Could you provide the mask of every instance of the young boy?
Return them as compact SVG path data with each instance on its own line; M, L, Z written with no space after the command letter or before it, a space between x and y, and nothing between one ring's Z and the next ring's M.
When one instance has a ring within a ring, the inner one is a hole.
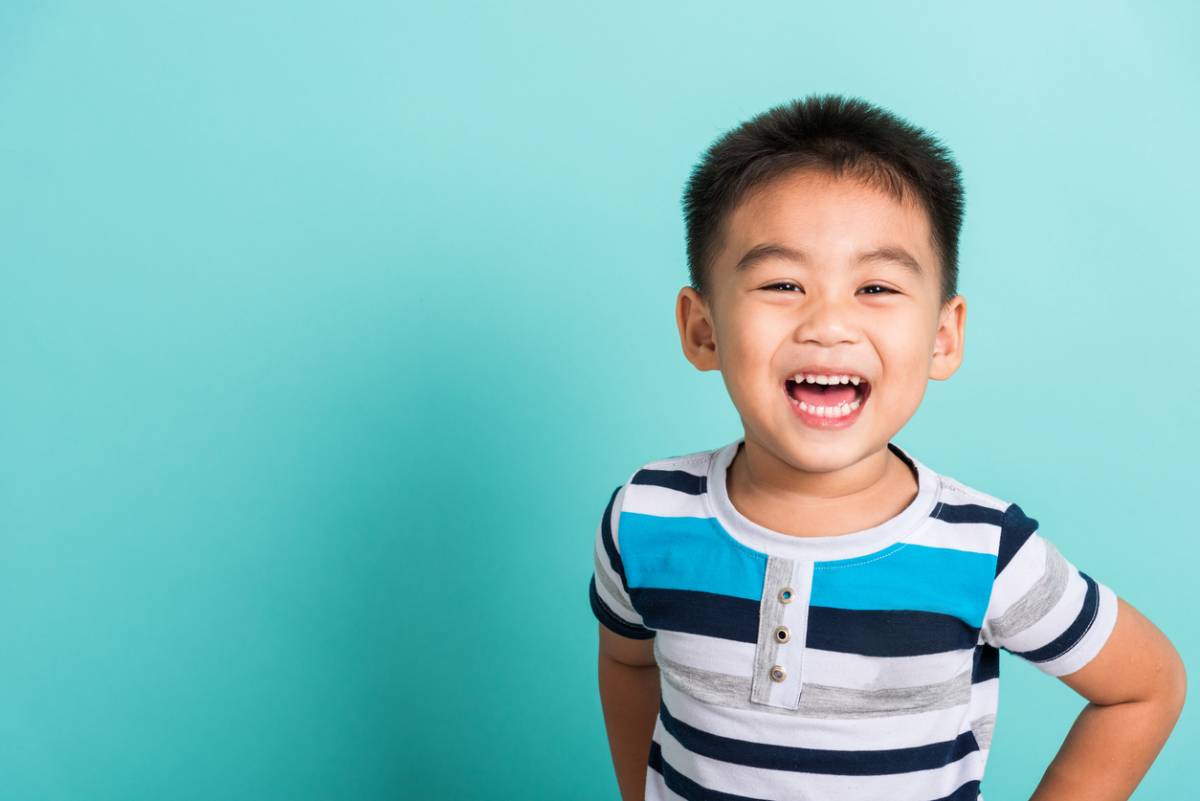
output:
M966 301L956 293L958 236L964 207L960 173L949 152L927 133L858 99L819 95L772 109L718 139L691 176L684 198L691 283L678 293L676 317L685 357L699 370L719 370L743 424L744 436L722 447L644 464L612 492L597 531L590 604L600 623L599 683L607 730L622 798L808 801L978 801L998 702L999 648L1017 654L1089 700L1033 796L1038 801L1127 800L1159 751L1180 713L1185 693L1184 665L1166 637L1122 598L1066 559L1022 508L937 472L891 440L918 408L928 379L947 380L962 362Z

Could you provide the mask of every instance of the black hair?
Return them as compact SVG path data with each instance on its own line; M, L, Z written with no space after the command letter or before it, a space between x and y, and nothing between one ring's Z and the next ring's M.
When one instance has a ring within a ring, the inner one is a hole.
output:
M859 98L826 94L797 99L771 108L718 137L691 172L682 198L686 225L688 269L692 288L707 299L712 262L725 234L725 222L751 189L798 168L816 167L840 177L844 172L901 200L912 190L929 216L934 250L941 265L941 288L943 305L957 295L958 243L964 210L964 195L960 171L950 151L932 135L891 113Z

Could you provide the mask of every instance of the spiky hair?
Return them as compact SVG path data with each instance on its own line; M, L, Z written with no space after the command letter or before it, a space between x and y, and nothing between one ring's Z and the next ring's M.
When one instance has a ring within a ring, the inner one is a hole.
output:
M964 211L964 195L960 170L948 148L930 134L890 112L857 98L826 94L801 98L773 107L718 137L691 172L682 199L686 226L688 267L691 285L702 297L709 297L712 262L721 245L728 217L750 190L795 169L817 167L838 176L847 174L903 200L911 191L926 210L931 224L934 250L941 265L941 287L943 304L957 295L958 243Z

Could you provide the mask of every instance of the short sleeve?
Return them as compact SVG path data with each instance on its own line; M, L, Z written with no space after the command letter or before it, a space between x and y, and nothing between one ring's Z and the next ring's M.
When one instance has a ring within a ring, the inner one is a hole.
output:
M1013 502L1004 513L995 576L981 634L987 643L1023 658L1045 673L1056 677L1071 673L1083 667L1097 655L1113 630L1117 612L1117 598L1112 589L1076 568L1049 540L1039 534L1037 520L1028 516Z
M631 599L618 544L619 532L618 524L624 484L613 491L596 531L594 546L594 569L589 588L590 605L594 615L602 624L619 635L634 639L648 639L654 637L656 632L646 626L641 615L635 609Z

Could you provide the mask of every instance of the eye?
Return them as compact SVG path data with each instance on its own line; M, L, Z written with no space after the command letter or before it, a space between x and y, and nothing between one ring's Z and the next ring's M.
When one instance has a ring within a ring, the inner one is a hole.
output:
M793 282L778 282L762 288L769 290L786 287L799 288ZM884 293L899 294L896 290L880 285L869 285L863 289L872 289L870 288L880 289ZM882 294L878 292L867 293L870 294Z

